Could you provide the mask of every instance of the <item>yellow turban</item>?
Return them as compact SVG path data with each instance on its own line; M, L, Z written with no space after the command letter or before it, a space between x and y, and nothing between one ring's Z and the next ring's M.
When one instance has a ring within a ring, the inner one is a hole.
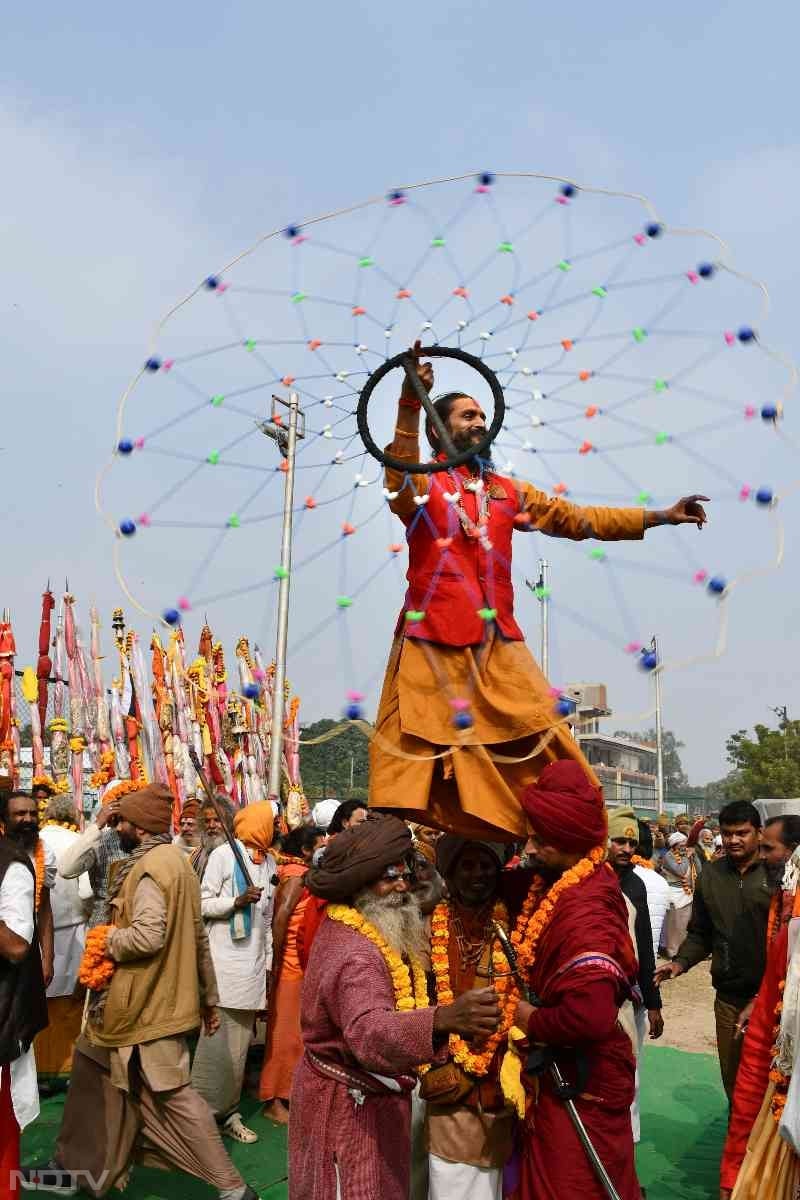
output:
M611 840L619 838L630 838L638 842L639 838L639 832L636 815L631 807L623 807L608 811L608 835Z
M237 812L234 819L234 829L236 837L246 845L266 853L272 844L274 828L274 816L271 801L262 801L246 805Z

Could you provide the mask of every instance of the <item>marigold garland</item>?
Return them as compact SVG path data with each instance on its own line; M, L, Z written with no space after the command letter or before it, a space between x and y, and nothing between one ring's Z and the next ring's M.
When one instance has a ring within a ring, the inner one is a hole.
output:
M653 861L637 854L631 855L631 863L635 866L640 866L647 869L654 869Z
M78 978L81 983L92 991L101 991L109 986L115 970L116 964L106 953L107 938L114 927L110 925L98 925L87 932L84 951L79 970Z
M39 837L34 854L35 878L35 912L39 912L44 882L45 872L45 848L44 843Z
M395 994L395 1007L397 1011L408 1011L429 1007L425 969L418 960L412 959L410 967L397 952L393 950L377 929L353 907L341 904L329 904L326 911L329 918L342 924L363 936L378 948L390 973Z
M51 818L44 822L41 828L52 827L60 827L76 833L80 832L76 824Z
M469 1074L478 1077L485 1076L500 1042L505 1038L511 1025L516 1004L505 1004L505 998L512 986L508 962L500 944L494 939L492 945L492 984L501 1008L502 1018L495 1032L483 1042L481 1050L473 1050L464 1038L452 1032L449 1038L450 1057ZM445 900L437 906L432 915L431 930L431 960L436 986L437 1000L440 1005L451 1005L455 999L450 979L449 950L450 926L450 904ZM508 912L501 902L494 906L491 919L508 929ZM422 1074L429 1068L420 1068Z
M142 782L138 782L131 780L125 780L108 789L102 796L101 803L104 806L114 800L118 800L131 793L141 790L146 785Z
M564 872L556 882L546 891L544 881L537 876L524 903L511 938L517 953L519 969L529 972L535 962L536 950L540 940L551 920L558 901L565 891L589 877L606 860L606 848L598 845L573 867Z

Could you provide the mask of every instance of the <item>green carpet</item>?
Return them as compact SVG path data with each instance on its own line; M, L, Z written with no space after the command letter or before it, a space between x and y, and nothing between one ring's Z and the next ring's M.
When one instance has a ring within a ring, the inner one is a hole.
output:
M648 1200L706 1200L717 1195L719 1159L725 1132L727 1110L715 1056L690 1054L664 1047L648 1046L645 1050L641 1103L642 1113L642 1139L637 1155L639 1178L648 1191ZM244 1099L241 1110L246 1123L259 1133L259 1142L249 1146L227 1143L238 1169L264 1200L286 1200L285 1133L261 1118L258 1102ZM214 1193L208 1186L181 1174L170 1175L151 1169L137 1168L125 1200L208 1200ZM23 1134L23 1160L26 1164L44 1162L50 1157L61 1118L63 1097L43 1101L41 1118Z

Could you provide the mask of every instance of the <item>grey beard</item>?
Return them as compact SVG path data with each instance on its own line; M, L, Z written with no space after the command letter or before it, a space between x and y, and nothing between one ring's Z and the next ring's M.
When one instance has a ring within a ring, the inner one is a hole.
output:
M365 888L353 898L353 905L362 916L374 926L394 951L410 958L423 959L429 952L429 942L422 914L418 903L413 893L391 893L383 897L378 896L369 888Z
M203 834L201 840L202 847L209 852L210 852L226 842L225 834L211 835L207 835Z

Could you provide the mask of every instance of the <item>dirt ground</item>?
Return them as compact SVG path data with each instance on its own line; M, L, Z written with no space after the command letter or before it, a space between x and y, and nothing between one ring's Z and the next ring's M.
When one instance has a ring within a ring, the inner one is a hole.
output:
M710 979L710 963L704 963L697 966L684 976L680 976L662 986L663 1013L665 1025L664 1033L658 1044L689 1052L716 1053L715 1029L713 1008L714 994ZM659 966L665 961L659 959Z

